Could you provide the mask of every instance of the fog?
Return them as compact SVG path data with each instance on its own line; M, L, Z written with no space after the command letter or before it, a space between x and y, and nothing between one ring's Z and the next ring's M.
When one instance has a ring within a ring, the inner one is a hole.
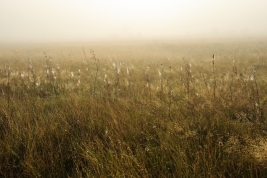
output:
M236 38L267 37L267 0L220 0L216 1L212 0L190 0L186 1L178 0L115 0L112 1L104 0L93 1L89 0L81 0L77 1L69 0L22 0L0 0L0 43L11 42L55 42L78 41L103 40L125 40L179 38L187 39L191 38Z

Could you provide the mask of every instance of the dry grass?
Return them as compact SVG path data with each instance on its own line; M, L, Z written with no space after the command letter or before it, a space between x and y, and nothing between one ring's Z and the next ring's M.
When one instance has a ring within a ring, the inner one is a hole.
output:
M111 44L97 44L83 48L74 46L27 48L20 48L18 52L3 48L0 57L0 163L0 177L7 177L263 177L267 175L266 143L267 131L266 119L267 109L267 63L266 42L251 42L199 43L161 43ZM212 53L215 57L213 63Z

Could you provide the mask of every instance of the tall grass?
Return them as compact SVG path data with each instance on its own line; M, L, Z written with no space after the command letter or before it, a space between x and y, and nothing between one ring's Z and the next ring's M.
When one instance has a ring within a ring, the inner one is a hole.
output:
M267 127L266 123L267 101L266 79L267 64L266 43L253 43L248 46L236 43L234 49L230 48L231 43L222 44L218 49L212 44L195 45L161 44L145 46L146 50L142 51L142 44L117 48L96 46L94 51L89 48L80 48L68 58L62 57L59 50L48 50L44 56L38 50L29 62L27 51L15 56L8 54L0 58L0 98L0 177L7 177L263 177L267 176L266 141ZM167 60L170 47L173 52L172 58ZM214 52L216 58L211 63L211 56ZM129 47L136 53L129 53ZM90 59L85 55L90 53Z

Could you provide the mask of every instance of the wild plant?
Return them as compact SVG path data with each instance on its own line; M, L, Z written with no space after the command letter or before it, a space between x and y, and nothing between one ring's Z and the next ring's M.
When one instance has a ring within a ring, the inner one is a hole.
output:
M185 81L186 85L185 83L187 94L187 96L188 100L190 98L191 90L191 85L190 87L192 80L192 74L191 67L191 63L190 63L186 60L183 58L184 65L185 75Z
M150 103L151 101L151 96L152 98L151 90L150 75L150 67L147 66L145 72L145 82L146 80L144 91L146 92L144 92L146 96L145 97L147 101L147 95L149 98Z
M114 96L117 97L119 96L119 91L121 90L120 87L121 73L121 69L119 65L115 65L117 64L114 62L112 64L115 77L114 80L113 84L114 82Z
M110 83L107 72L106 72L104 76L104 88L105 86L107 96L110 97L111 95Z
M11 98L10 93L11 91L10 78L11 71L9 66L8 65L7 74L8 81L7 84L7 95L8 105L8 109L9 117L11 113L10 108L10 100L11 100L10 96Z
M95 65L95 70L96 70L94 78L94 85L93 94L96 95L97 80L99 68L99 58L98 61L93 50L91 48L90 50L90 59L94 61Z
M215 102L216 92L216 82L215 67L215 56L213 53L212 58L212 66L213 80L213 99Z
M158 68L158 73L160 81L160 98L162 101L163 97L163 85L162 72L162 63L159 70Z
M257 122L261 122L263 120L263 116L261 115L263 115L262 110L260 106L261 101L260 100L259 92L258 87L256 76L256 70L254 66L251 66L251 71L252 69L250 76L250 80L252 84L251 89L252 87L252 94L251 92L252 98L252 102L254 103L253 107L254 109L254 113L253 117L256 123Z
M162 61L162 56L166 56L166 52L160 48L148 48L148 53L128 54L128 48L124 46L119 49L126 58L130 55L131 60L120 58L122 65L115 57L113 61L98 60L94 53L87 56L83 48L85 59L80 61L83 54L78 51L72 55L70 59L62 59L56 55L50 62L51 57L45 57L46 61L42 63L43 57L38 58L39 51L32 61L22 61L20 70L14 69L14 59L10 58L10 61L0 60L0 91L3 90L2 99L0 103L0 177L182 177L263 177L267 174L265 152L264 146L267 127L265 118L266 108L266 56L264 51L258 67L245 68L253 63L252 54L242 49L247 58L236 56L234 57L247 62L233 63L231 68L232 57L226 58L232 51L220 51L223 61L217 56L212 56L212 61L206 58L206 51L217 51L212 44L210 48L200 45L196 47L179 45L177 49L177 59L180 55L186 55L188 60L174 60L166 62ZM114 47L102 50L97 56L108 56ZM55 92L59 83L66 87L65 92ZM150 55L159 54L157 59L151 60ZM10 86L10 97L7 96L8 82ZM88 96L88 90L93 93ZM34 86L35 81L40 84ZM53 84L53 89L48 87ZM190 51L196 51L195 55ZM20 94L15 96L13 92ZM173 47L162 45L167 48Z

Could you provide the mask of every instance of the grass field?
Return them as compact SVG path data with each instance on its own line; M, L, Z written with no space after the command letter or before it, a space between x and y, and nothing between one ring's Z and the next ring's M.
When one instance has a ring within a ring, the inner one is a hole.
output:
M66 45L1 46L0 55L0 177L267 177L267 41L258 40L199 42L194 41L188 42L160 41L124 43L120 42Z

